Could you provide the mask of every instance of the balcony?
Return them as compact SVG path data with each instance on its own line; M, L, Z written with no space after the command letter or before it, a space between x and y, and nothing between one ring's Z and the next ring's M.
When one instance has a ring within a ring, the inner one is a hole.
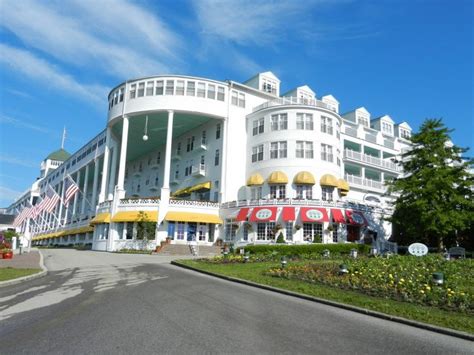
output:
M148 189L151 191L157 191L161 188L157 185L153 185Z
M332 108L327 104L319 100L313 99L309 99L297 97L282 97L277 99L268 101L254 108L253 111L254 112L264 109L276 106L299 105L318 107L333 111L337 111L333 108Z
M204 138L202 138L200 144L197 145L196 150L197 151L207 151L207 140Z
M349 127L345 127L344 129L344 133L349 136L357 138L358 137L357 130L357 129Z
M176 152L172 157L172 159L171 157L172 161L179 161L183 158L182 157L180 152Z
M367 189L379 191L385 191L385 186L383 182L365 178L358 176L347 174L345 176L345 180L351 185L355 185L366 188Z
M201 176L205 176L205 164L200 164L197 166L192 166L191 173L191 175L197 177Z
M391 161L385 160L366 154L345 148L344 153L344 158L354 161L361 162L383 169L392 171L397 172L401 172L401 168L396 164Z

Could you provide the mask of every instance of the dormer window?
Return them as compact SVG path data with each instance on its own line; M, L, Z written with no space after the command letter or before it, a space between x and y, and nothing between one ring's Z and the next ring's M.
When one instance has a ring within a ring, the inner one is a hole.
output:
M357 121L357 122L365 127L369 127L369 121L367 117L362 116L358 116Z
M408 130L401 128L400 129L400 137L406 139L410 139L411 137L411 132Z
M277 84L275 81L264 78L262 81L263 81L262 86L262 90L268 93L270 93L276 95L277 93Z
M386 122L382 122L382 132L387 134L392 135L393 133L393 129L391 124Z

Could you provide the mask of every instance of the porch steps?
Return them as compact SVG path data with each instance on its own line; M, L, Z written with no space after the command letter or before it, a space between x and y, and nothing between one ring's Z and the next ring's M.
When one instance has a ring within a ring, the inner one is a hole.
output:
M165 244L159 248L157 254L162 255L187 255L185 256L193 255L190 245ZM196 256L205 257L209 257L219 255L221 254L221 247L215 246L209 246L199 245L197 249L198 255Z

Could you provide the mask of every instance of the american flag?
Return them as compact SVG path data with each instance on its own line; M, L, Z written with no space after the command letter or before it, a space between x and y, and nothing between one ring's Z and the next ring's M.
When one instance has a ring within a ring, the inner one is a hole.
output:
M22 223L26 218L30 211L30 208L25 206L21 211L16 217L13 223L13 227L17 227L22 224Z
M67 175L65 180L64 181L64 190L63 188L64 194L64 199L63 201L64 205L68 205L69 202L76 193L80 190L79 187L69 175Z
M49 197L45 193L42 200L34 206L34 209L32 218L36 219L41 213L44 209L44 206L48 203L49 199Z
M60 197L53 188L49 185L46 193L49 198L48 202L45 204L44 209L47 213L51 213L56 207L57 203L60 201Z

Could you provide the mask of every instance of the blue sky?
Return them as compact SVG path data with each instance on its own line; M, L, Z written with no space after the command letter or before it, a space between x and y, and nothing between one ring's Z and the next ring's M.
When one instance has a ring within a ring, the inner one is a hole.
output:
M416 130L426 117L442 117L447 126L454 129L452 137L456 145L474 147L473 16L473 0L419 1L284 0L280 1L238 0L233 1L195 0L160 1L92 0L39 1L33 0L0 0L0 206L7 206L38 176L40 161L60 146L63 125L67 127L66 150L73 152L105 127L108 91L123 80L157 74L181 74L244 81L258 72L270 70L282 80L282 92L301 85L308 84L320 97L331 93L341 102L341 113L364 105L374 117L388 113L397 123L406 120Z

